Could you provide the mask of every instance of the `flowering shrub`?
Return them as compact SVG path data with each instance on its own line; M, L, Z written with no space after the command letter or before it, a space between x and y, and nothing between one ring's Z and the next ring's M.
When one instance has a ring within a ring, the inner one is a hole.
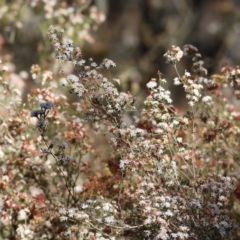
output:
M66 34L70 37L77 38L86 41L91 42L94 40L92 36L89 31L91 29L97 29L99 24L101 24L105 19L105 15L97 11L96 6L90 6L91 1L87 0L72 1L40 0L35 0L29 1L25 0L21 1L19 0L10 2L6 1L2 1L0 4L0 18L2 26L3 34L5 35L8 42L13 43L18 31L24 28L26 23L34 32L39 27L43 31L51 24L55 24L62 27L65 26L68 30ZM83 15L83 10L85 12Z
M239 225L239 151L240 113L237 107L237 101L239 97L239 79L240 71L238 67L223 66L220 74L209 76L197 48L186 44L182 50L174 45L164 55L168 64L172 64L176 75L173 81L175 85L182 85L185 92L189 108L185 113L172 105L171 93L163 86L167 81L159 71L158 78L153 78L146 84L147 96L140 109L135 106L135 97L129 92L125 93L119 90L120 80L111 77L110 69L117 65L110 59L104 59L100 64L91 59L85 59L79 47L71 40L64 38L64 31L51 26L48 31L48 36L53 46L57 59L61 62L70 62L74 68L73 74L65 76L62 70L60 79L54 79L51 73L45 73L37 66L32 67L32 74L42 79L43 89L33 89L26 104L22 103L18 92L11 87L6 80L8 74L4 66L0 71L3 100L9 103L8 118L2 119L1 130L3 134L0 147L1 169L0 186L2 199L0 221L2 239L185 239L240 239ZM183 73L178 72L177 64L184 57L191 57L193 68ZM65 88L79 100L73 103L59 90L60 86ZM108 146L97 147L103 142ZM232 92L230 96L225 92Z

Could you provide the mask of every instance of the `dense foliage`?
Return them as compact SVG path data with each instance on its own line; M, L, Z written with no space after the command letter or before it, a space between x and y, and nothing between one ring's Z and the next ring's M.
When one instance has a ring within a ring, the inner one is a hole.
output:
M72 40L77 32L74 28L70 32L51 25L46 33L57 60L49 60L52 54L42 60L43 67L34 64L30 69L31 78L36 82L24 101L21 89L14 79L22 80L27 72L17 75L11 62L5 53L1 55L0 71L1 101L0 173L0 239L152 239L156 240L177 239L215 240L224 239L240 239L240 187L239 183L240 119L239 103L240 93L240 70L238 66L232 67L224 64L218 73L209 76L201 55L196 47L187 44L183 48L172 45L164 55L166 63L172 65L175 79L165 79L160 70L146 85L147 96L143 103L136 104L137 97L129 92L123 92L121 88L121 80L113 77L111 71L116 65L112 60L105 58L99 63L91 58L86 60L78 42ZM173 105L171 94L165 84L171 81L177 86L182 85L188 104L188 109L180 109ZM60 6L56 12L48 8L47 2L44 8L37 11L48 11L45 16L51 24L55 17L65 30L68 23L61 14L69 8ZM193 67L182 72L178 68L178 63L184 58L190 58ZM91 12L80 20L82 24L93 24L95 15L91 16ZM33 8L38 1L32 1ZM55 61L60 62L56 68Z

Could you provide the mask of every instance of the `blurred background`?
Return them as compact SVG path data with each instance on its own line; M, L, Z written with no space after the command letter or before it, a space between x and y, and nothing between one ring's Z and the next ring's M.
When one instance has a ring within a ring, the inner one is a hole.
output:
M84 58L93 58L97 63L106 58L113 60L118 66L112 71L113 77L121 79L122 83L121 87L123 91L131 91L141 101L146 95L146 83L153 77L157 77L157 70L161 71L168 82L168 86L173 92L172 96L174 103L180 106L185 104L181 87L172 87L172 81L176 74L172 66L165 63L163 55L173 44L182 48L186 44L191 44L197 47L202 56L209 74L218 73L222 63L226 62L230 65L238 65L240 61L240 0L234 0L120 0L116 1L110 0L30 0L0 0L0 49L1 59L9 64L9 68L15 75L15 80L18 84L23 81L22 88L27 89L37 83L31 79L30 72L32 64L39 64L43 69L55 72L56 68L52 49L46 35L48 27L53 24L64 29L67 37L74 40L75 44L81 47ZM178 69L181 75L186 69L190 70L191 59L184 58L178 65Z

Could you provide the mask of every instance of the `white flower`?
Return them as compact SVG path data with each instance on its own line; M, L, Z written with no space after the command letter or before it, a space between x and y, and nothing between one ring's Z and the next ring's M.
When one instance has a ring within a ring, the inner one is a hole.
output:
M193 94L198 97L198 96L202 95L200 94L198 89L193 89Z
M176 126L179 125L179 121L175 120L174 119L172 123L174 123L172 124Z
M170 206L171 206L169 202L165 202L164 205L166 208L170 208Z
M159 81L164 84L167 82L166 79L162 78L160 78Z
M166 217L167 216L172 217L174 215L172 211L168 210L165 212Z
M34 233L30 228L30 226L26 225L18 225L17 230L16 228L17 235L17 239L23 240L27 240L34 239Z
M76 83L79 82L79 79L76 75L70 74L67 78L68 81L72 83Z
M48 80L52 80L52 72L50 71L45 71L43 74L42 81L42 85L45 85L45 82Z
M150 218L149 215L147 219L145 219L144 224L146 225L151 224L153 220L152 221L151 216Z
M77 193L78 193L82 192L83 188L82 185L76 185L75 188L74 188Z
M8 66L4 65L2 68L2 71L8 71L9 70Z
M174 85L180 85L181 83L179 78L177 77L175 77L174 80Z
M193 102L197 102L198 100L199 99L195 96L192 96L191 99Z
M171 235L174 239L178 237L178 234L175 233L171 233Z
M165 99L168 104L172 103L172 99L168 96L169 97L165 97Z
M164 55L164 57L166 57L168 63L176 64L176 62L180 61L180 60L183 56L183 52L180 48L173 45L170 50L167 51Z
M163 149L159 147L157 153L159 155L160 155L164 152Z
M137 135L140 136L142 136L144 134L144 130L138 128L135 130Z
M86 209L90 206L87 204L82 204L81 207L82 209Z
M91 65L91 67L97 67L97 64L94 62L92 62Z
M168 128L168 124L165 122L161 122L157 124L157 126L163 129L167 129Z
M179 47L175 48L177 49L177 52L175 56L178 61L180 61L180 60L183 56L183 52Z
M64 46L69 47L73 46L73 41L69 39L65 40L64 39L63 44Z
M111 203L105 202L107 203L103 203L102 206L102 210L105 212L116 212L116 211L114 207Z
M228 199L224 196L219 196L219 201L222 201L224 202Z
M108 69L109 68L117 66L116 65L112 60L108 59L104 59L103 64L104 67Z
M3 153L1 146L0 149L0 160L3 160L4 155L4 151Z
M104 218L105 223L110 224L115 222L115 220L114 216L109 216Z
M66 216L60 216L60 221L62 221L63 222L68 220L68 217Z
M29 209L27 208L23 208L25 209L21 209L18 214L18 219L19 221L24 220L26 220L28 216L30 213Z
M208 104L206 105L211 105L212 103L212 98L209 96L204 96L202 99L203 103Z
M83 59L81 59L78 63L78 65L82 66L83 65L84 65L86 61Z
M169 238L169 236L167 232L167 228L166 228L162 226L158 234L158 235L155 236L153 240L168 240Z
M177 142L182 143L182 139L183 138L179 137L177 138Z
M120 84L120 80L115 78L113 78L113 82L114 81L118 83L119 86Z
M165 132L161 129L156 129L155 132L157 134L163 134Z
M190 203L194 208L198 208L201 209L202 207L202 206L199 200L193 199Z
M60 85L62 86L66 86L67 84L67 80L65 78L61 78L60 81Z
M178 228L182 231L189 231L189 228L185 226L181 226Z
M130 161L128 160L120 160L120 164L119 165L120 169L124 170L126 166L126 164L127 166Z
M156 79L151 79L151 81L146 84L146 85L148 89L152 89L156 87L157 85Z
M70 218L74 217L75 213L77 210L76 208L70 208L68 211L68 215Z
M186 70L184 75L187 77L190 77L192 75L188 72Z
M193 101L189 101L188 103L192 108L194 106L194 102Z
M160 196L159 199L159 200L163 202L167 200L166 199L164 196Z
M80 220L85 219L87 219L85 220L89 219L89 215L83 212L80 212L76 214L75 217Z

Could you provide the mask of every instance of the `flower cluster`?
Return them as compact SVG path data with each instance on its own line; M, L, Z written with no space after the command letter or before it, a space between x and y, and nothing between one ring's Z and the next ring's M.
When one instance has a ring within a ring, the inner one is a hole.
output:
M240 97L240 70L239 66L233 67L228 66L225 64L224 64L221 70L225 77L225 82L227 82L232 86L234 90L234 94L238 100Z
M42 134L46 131L47 125L46 119L49 112L52 108L53 107L53 103L51 101L48 101L40 103L40 109L36 110L33 110L31 113L31 117L33 117L37 118L38 122L37 123L37 127Z
M157 239L162 240L197 239L201 240L220 239L238 239L240 235L238 214L239 196L239 154L240 113L232 100L228 102L223 90L227 87L237 91L239 72L238 68L223 67L221 74L208 77L197 49L189 44L182 50L174 45L164 56L176 72L175 85L182 84L190 107L185 112L173 106L171 92L166 86L166 80L159 71L158 78L152 78L146 85L147 96L139 108L135 107L135 99L130 92L120 92L120 80L111 77L110 70L116 65L110 58L98 63L91 59L85 59L79 47L75 46L73 41L64 38L64 31L52 26L48 30L48 36L52 44L58 60L71 63L74 71L67 75L53 77L51 72L42 70L37 64L31 68L32 77L42 80L42 89L33 89L26 104L13 100L20 97L5 80L8 74L5 68L0 69L0 84L4 94L3 100L12 102L8 118L3 118L0 127L2 134L0 148L0 188L2 196L0 219L1 232L0 237L4 239ZM177 64L184 55L192 56L193 69L182 73L177 68ZM74 95L74 104L59 92L58 83ZM36 127L28 127L33 121ZM40 103L39 110L33 107ZM50 7L49 13L54 14Z
M199 74L201 76L206 76L208 72L206 68L203 67L204 62L203 62L201 58L202 58L201 54L199 53L197 48L193 46L188 44L189 45L185 45L183 48L184 55L187 56L191 57L191 58L193 62L193 69L194 73Z
M99 123L99 115L102 115L103 121L109 121L115 127L119 128L122 123L122 117L126 108L135 109L133 105L134 100L131 94L119 93L115 83L120 84L120 81L115 79L107 79L104 75L104 71L108 71L117 65L112 60L108 59L104 59L99 65L91 59L87 60L83 59L82 54L77 56L74 54L77 49L70 40L63 41L62 36L63 31L51 26L48 32L49 38L55 49L56 53L56 58L61 61L71 61L74 65L77 74L69 74L66 78L61 80L61 85L69 88L70 92L75 94L80 97L85 101L87 106L90 104L89 109L85 113L86 118L96 123Z
M182 78L183 85L184 89L187 94L186 93L186 97L188 100L188 104L192 107L198 102L199 102L201 95L201 90L203 89L203 85L201 84L195 83L193 79L191 79L191 74L189 72L185 72L184 76ZM206 97L205 100L204 102L206 102Z
M174 66L177 62L181 61L180 60L183 56L183 52L180 48L173 45L172 45L171 49L167 51L164 55L165 59L166 57L166 62L169 63L173 64Z
M193 65L193 72L201 76L205 76L207 74L207 70L203 67L203 63L204 63L201 59L201 54L199 54L197 48L191 45L186 45L185 44L183 52L179 47L172 46L171 50L170 50L164 54L164 56L167 60L167 62L174 64L178 77L174 77L174 85L178 85L183 84L184 89L186 93L186 97L188 100L188 104L192 107L201 100L204 104L208 106L211 106L212 102L212 98L209 96L205 96L201 99L202 93L201 93L204 87L204 84L206 84L209 82L208 79L204 78L203 77L199 78L196 76L192 76L190 72L186 71L182 77L179 74L177 70L176 64L177 60L178 62L183 55L183 54L192 57ZM176 55L176 59L171 59L173 55L173 51ZM180 57L178 61L177 56L181 56Z

